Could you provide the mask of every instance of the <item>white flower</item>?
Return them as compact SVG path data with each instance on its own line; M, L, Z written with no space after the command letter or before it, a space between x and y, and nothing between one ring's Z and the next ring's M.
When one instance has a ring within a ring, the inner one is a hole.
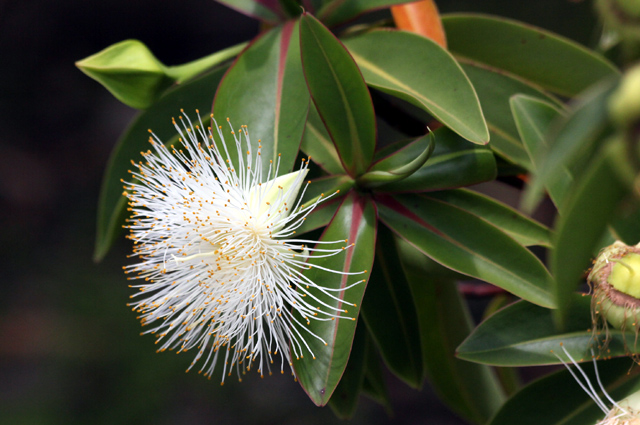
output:
M133 279L144 279L143 283L134 286L142 291L132 296L140 299L130 304L143 324L152 326L145 333L154 333L161 350L176 349L180 352L197 348L195 359L187 371L203 358L200 371L210 377L218 361L223 361L222 384L234 365L239 375L256 363L260 374L266 369L270 374L274 358L279 356L281 373L286 362L291 366L291 356L301 357L306 351L313 355L305 339L312 338L323 340L305 327L312 320L334 320L347 310L332 307L314 297L308 290L314 288L339 301L340 290L328 289L304 276L303 270L318 266L306 263L313 251L314 257L337 255L349 246L347 240L326 242L333 248L323 249L317 242L293 238L296 230L322 198L308 206L300 205L299 195L307 173L308 161L303 160L299 170L276 178L280 161L270 161L266 181L261 181L262 165L261 154L252 152L246 125L237 132L231 131L235 144L227 150L221 127L211 118L224 147L220 153L210 127L206 131L199 116L195 127L186 115L176 125L182 147L168 148L152 133L150 141L155 151L143 153L146 162L135 164L134 181L125 186L132 216L128 226L134 245L133 256L139 258L139 263L125 267L125 272L138 274ZM237 154L237 160L230 160L229 150ZM316 306L310 306L307 299L312 299ZM343 290L362 282L358 281Z

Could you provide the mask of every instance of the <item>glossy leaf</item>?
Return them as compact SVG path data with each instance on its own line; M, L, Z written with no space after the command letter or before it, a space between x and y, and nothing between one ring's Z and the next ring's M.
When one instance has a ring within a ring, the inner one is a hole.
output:
M462 64L463 68L474 86L480 100L491 135L490 147L511 162L531 170L531 162L520 140L517 128L511 114L509 101L510 97L516 94L524 94L545 100L551 103L558 103L554 99L538 89L510 76L501 73L497 70L486 68L472 64Z
M166 68L143 43L137 40L125 40L109 47L76 63L80 70L101 84L119 100L128 106L138 109L145 109L152 105L164 91L176 81L166 74Z
M425 254L446 267L493 284L529 301L551 308L554 304L551 292L549 273L538 259L529 251L492 224L456 206L427 195L399 195L394 197L388 196L377 196L380 218L396 233Z
M551 233L547 227L527 217L510 207L492 198L470 190L464 189L440 191L429 194L435 199L439 199L475 215L478 217L487 221L500 229L524 246L540 245L541 246L551 246Z
M553 182L563 178L564 170L569 170L576 180L584 170L584 162L588 160L597 142L607 130L609 119L607 100L617 83L616 79L609 79L596 85L583 94L566 117L553 124L549 132L549 150L541 150L536 161L539 165L523 196L522 204L525 211L532 211L542 198L544 188L549 186Z
M316 201L321 197L327 198L313 209L310 214L306 216L304 222L300 227L296 229L296 233L300 234L326 226L330 222L343 199L342 199L356 183L350 177L343 175L336 175L334 176L321 177L310 182L304 193L302 200L302 204L307 206Z
M263 160L263 177L265 181L269 170L269 159L275 164L280 160L279 175L286 174L292 170L304 129L309 101L303 74L301 69L297 25L293 20L283 26L278 27L259 38L236 60L225 76L216 93L213 111L219 122L228 117L234 127L248 126L252 147L256 151L261 144L261 156Z
M150 146L148 142L149 136L148 130L152 129L157 136L167 144L177 140L177 133L171 121L171 117L180 113L179 108L183 108L188 112L197 110L206 111L210 107L214 92L222 77L228 67L221 67L204 76L179 86L167 93L146 111L139 114L118 142L110 157L104 177L99 200L98 211L96 243L94 254L94 258L97 262L104 257L121 230L121 226L124 222L124 213L127 200L122 194L123 190L121 180L129 181L130 175L127 170L131 168L130 161L141 159L140 152L148 150Z
M352 273L368 272L349 276L331 273L315 268L310 269L304 274L312 281L321 282L324 287L334 289L343 288L361 279L365 281L337 295L345 302L335 300L324 294L309 289L312 295L327 305L348 310L335 320L321 321L312 320L309 325L299 331L304 333L311 332L324 341L312 337L305 340L316 357L307 355L293 362L294 368L300 384L315 404L322 406L327 403L339 382L347 363L351 349L356 323L369 272L372 266L376 235L376 218L375 207L371 201L352 192L345 200L322 236L321 241L342 241L333 245L323 245L323 249L335 246L344 246L344 238L355 245L344 250L344 255L310 259L315 264L333 270Z
M393 5L405 3L416 0L334 0L329 2L324 1L324 6L317 13L318 18L327 26L333 26L348 21L352 20L365 13L380 9L386 8Z
M361 323L356 329L351 352L345 371L328 404L337 416L342 419L348 419L352 417L356 409L358 401L363 384L367 362L368 347L369 343L365 326Z
M510 100L512 114L522 141L535 171L541 166L537 162L540 158L541 152L548 151L549 147L546 134L551 123L562 115L562 111L552 104L537 98L519 94L514 96ZM573 176L567 168L562 165L563 170L555 181L548 181L546 189L557 208L560 208L573 181Z
M273 25L277 24L286 18L286 14L280 9L279 0L215 0L239 12Z
M442 276L437 270L441 267L403 240L397 239L397 246L400 262L411 291L419 320L423 360L430 384L446 404L459 415L473 423L485 423L505 400L497 380L490 368L460 360L454 357L455 348L470 332L473 326L466 303L459 293L454 280Z
M367 172L358 178L359 187L372 188L386 184L399 182L410 176L423 166L431 155L435 147L435 138L432 132L416 140L414 144L420 144L423 149L420 154L403 165L387 167L386 165L390 163L398 163L394 158L388 158L377 163Z
M400 258L396 249L393 234L389 229L381 227L378 232L378 238L376 248L376 258L367 290L363 303L361 314L388 368L397 376L414 388L420 388L424 378L422 355L420 344L416 342L420 340L420 334L417 315L409 286L400 266Z
M330 31L311 15L305 13L300 20L300 39L303 67L310 94L340 156L342 164L351 176L356 177L366 171L372 160L375 148L376 138L375 118L371 98L359 70L352 58L343 46Z
M596 355L604 354L607 358L626 355L625 338L620 331L609 329L608 333L611 338L605 353L600 353L597 341L593 340L591 310L591 298L580 294L573 294L563 331L558 329L553 317L553 311L524 301L519 301L504 308L482 322L458 348L457 353L458 357L464 360L498 366L522 366L560 364L559 360L551 351L561 352L560 343L578 361L591 361L590 348L594 348ZM638 352L639 346L634 348L634 335L628 335L626 346L632 351Z
M550 263L555 279L555 293L558 306L557 317L561 324L567 319L567 307L573 293L582 279L584 271L590 266L589 262L594 251L601 247L596 246L606 228L607 224L611 221L619 203L628 191L627 185L620 178L620 169L625 167L627 152L622 142L607 140L605 144L587 170L568 200L565 208L556 225L556 235Z
M377 190L387 192L404 192L431 191L466 186L494 179L496 175L496 165L495 158L490 149L484 146L470 144L447 128L443 127L433 132L435 140L435 149L425 164L415 172L403 180L382 185ZM423 152L418 141L417 141L402 147L394 145L382 152L393 152L393 148L398 150L394 153L389 153L388 157L383 159L374 165L372 169L376 170L379 165L386 168L401 167L417 157Z
M428 112L445 125L463 137L475 143L486 144L489 140L489 134L477 96L473 86L454 57L434 41L418 35L402 31L380 30L372 30L344 40L345 44L358 64L368 85L402 99Z
M561 370L551 375L546 376L532 383L524 388L508 401L488 425L511 425L515 423L522 425L575 425L594 424L598 421L603 419L604 414L598 407L580 387L568 370ZM599 377L607 392L613 399L619 401L640 389L640 380L634 368L629 375L631 361L627 359L616 359L604 362L598 362ZM589 381L597 388L595 371L592 364L585 364L582 368L588 376ZM602 400L607 400L601 395Z
M306 154L310 157L312 161L318 165L329 174L344 174L345 170L341 162L340 157L326 128L320 117L314 104L311 101L308 116L300 148Z
M443 21L450 51L464 61L475 61L511 73L554 92L568 96L576 95L601 79L618 73L617 69L605 58L566 38L533 26L504 18L478 15L461 15L444 16Z
M324 227L329 224L334 216L343 200L339 197L335 197L322 203L313 210L306 218L303 224L296 230L296 234L302 234Z

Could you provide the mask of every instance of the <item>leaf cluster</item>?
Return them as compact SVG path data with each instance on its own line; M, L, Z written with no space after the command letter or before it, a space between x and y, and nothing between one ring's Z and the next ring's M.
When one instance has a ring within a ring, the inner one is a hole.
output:
M169 117L179 109L208 111L248 128L266 160L281 157L280 174L290 172L302 154L318 168L302 200L306 205L324 194L340 192L309 215L301 232L322 232L320 240L348 239L355 244L351 256L314 259L319 266L347 272L369 270L367 284L346 291L346 300L357 305L347 313L359 321L312 322L311 330L330 344L308 341L317 358L304 357L293 364L301 386L316 405L330 405L341 418L351 416L362 393L390 408L381 365L410 386L420 388L427 378L444 402L471 423L552 423L578 423L597 418L597 412L580 394L555 409L539 409L556 388L571 388L567 372L547 377L513 394L521 385L510 367L559 363L551 352L562 343L577 359L588 359L593 340L589 300L574 294L594 253L615 239L635 244L640 237L636 176L639 167L637 122L615 120L609 107L613 93L621 97L620 71L606 57L551 32L500 17L466 14L436 16L447 37L447 47L419 34L395 28L388 22L349 26L348 22L369 11L402 5L401 0L218 0L263 22L264 31L249 43L236 46L189 64L172 67L163 66L139 41L124 41L77 64L127 105L142 109L115 147L106 172L100 198L95 258L102 259L118 235L126 210L120 179L126 179L129 161L146 149L148 127L169 144L176 142ZM496 199L465 187L494 180L527 182L522 206L530 214L548 194L556 215L554 231ZM473 288L495 288L488 292L498 294L485 320L475 330L464 298L455 282L470 282ZM622 396L640 383L619 361L604 366L607 386ZM612 332L605 357L624 355L629 350L623 334ZM339 276L322 284L336 289L344 285ZM539 256L548 247L548 269ZM520 301L498 309L517 297Z

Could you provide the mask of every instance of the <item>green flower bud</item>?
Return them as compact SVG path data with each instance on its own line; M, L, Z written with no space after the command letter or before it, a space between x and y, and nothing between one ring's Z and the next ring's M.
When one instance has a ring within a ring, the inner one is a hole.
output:
M640 244L633 246L629 246L617 240L615 243L601 251L596 260L588 278L593 290L594 308L594 316L597 323L599 318L603 318L616 329L631 330L637 335L640 327L640 271Z
M83 72L100 83L118 99L129 106L138 109L145 109L152 105L157 98L176 81L167 75L167 69L151 52L143 43L137 40L126 40L109 47L76 63Z
M612 119L619 124L623 126L630 126L640 121L640 64L638 64L628 70L624 75L618 87L609 99L609 112Z

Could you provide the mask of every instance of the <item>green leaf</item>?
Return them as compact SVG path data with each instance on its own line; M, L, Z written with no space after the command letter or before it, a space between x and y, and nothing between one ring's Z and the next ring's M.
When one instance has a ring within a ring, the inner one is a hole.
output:
M280 160L279 175L286 174L292 170L302 137L308 109L309 99L301 67L298 37L295 21L290 21L282 26L276 28L254 41L250 46L236 61L225 76L216 93L213 110L216 117L220 120L226 118L236 127L248 125L252 146L255 151L261 145L261 155L263 159L263 176L265 180L269 171L268 160L272 160L274 165Z
M79 69L101 84L119 100L128 106L138 109L145 109L149 107L158 99L161 94L175 82L173 78L166 75L166 67L158 61L146 45L137 40L125 40L109 47L76 63Z
M317 109L335 145L345 169L354 178L365 172L371 163L375 149L376 137L375 119L371 98L358 68L352 58L341 43L330 31L311 15L305 13L300 20L300 38L303 67L309 91Z
M338 153L325 126L320 117L314 104L311 101L308 116L300 148L315 163L329 174L342 174L345 172Z
M421 251L439 263L454 270L491 283L532 302L548 307L554 307L554 301L551 294L549 273L538 259L529 251L494 225L458 207L431 196L407 195L392 196L377 196L380 218L397 234Z
M372 87L400 98L428 112L445 125L463 137L475 143L486 144L489 140L489 134L479 101L473 86L458 63L451 54L435 42L419 35L402 31L380 30L374 30L343 40L356 61L368 85Z
M339 309L346 309L348 312L339 312L339 317L334 320L322 321L313 320L299 332L311 332L324 341L314 338L307 338L306 342L316 358L308 355L293 361L294 369L300 383L313 402L320 406L326 405L334 391L345 369L350 353L361 302L365 290L368 273L352 275L343 275L330 273L317 268L311 268L304 274L307 278L329 289L343 288L361 279L365 281L341 293L336 293L344 303L336 300L317 290L309 289L311 296L310 304L314 305L314 298L326 305ZM342 241L335 244L321 246L328 249L332 247L343 246L345 238L354 245L346 249L343 255L313 258L308 262L322 267L340 272L351 273L370 272L373 261L376 233L376 215L373 203L352 191L341 206L322 236L320 241Z
M423 359L430 383L444 402L463 418L475 423L485 423L505 400L497 380L490 368L460 360L454 357L455 348L471 331L473 327L467 305L459 293L454 280L442 276L437 270L441 267L403 240L397 239L397 246L402 268L409 284L419 319Z
M355 186L355 181L348 176L344 175L334 175L332 176L324 176L310 181L302 199L302 204L307 206L321 198L326 198L330 196L337 197L341 197L347 194L348 191Z
M567 205L557 223L553 250L550 263L555 279L555 293L558 307L557 318L562 324L567 318L567 307L573 294L587 269L593 252L599 248L597 244L617 209L619 203L629 191L627 185L619 177L620 168L625 166L627 152L622 141L607 140L593 162L588 165L588 169L567 201Z
M478 15L450 15L442 17L447 38L449 50L464 61L473 61L488 65L518 76L542 87L562 95L571 96L577 94L603 78L618 74L618 70L603 57L570 40L553 33L523 23L502 18Z
M393 164L399 162L393 158L387 158L375 163L372 169L361 176L357 180L360 187L367 188L374 188L385 184L397 182L403 180L411 175L421 168L432 154L435 147L435 138L431 132L429 134L415 140L413 144L420 144L423 150L420 154L403 165L387 167L387 164ZM399 154L404 157L405 156L401 151Z
M367 362L368 346L369 345L366 328L361 324L356 329L351 354L343 375L328 404L336 415L341 419L348 419L352 417L356 409L365 374L365 370Z
M324 6L317 13L318 18L327 26L333 26L357 18L359 15L379 9L386 8L398 4L407 3L414 0L334 0L328 2L324 0Z
M596 85L581 95L569 114L553 124L548 134L549 149L541 150L536 161L538 167L523 196L522 206L525 211L532 211L542 198L544 188L563 178L566 169L570 171L576 181L584 170L584 162L588 160L592 152L597 146L597 142L606 134L609 123L607 100L617 84L617 79L608 79Z
M123 190L121 179L129 180L130 176L127 170L131 168L130 160L142 159L139 152L149 150L149 131L150 127L158 137L166 143L177 140L177 133L171 121L171 117L179 113L181 107L188 111L193 111L197 109L206 110L210 107L215 88L219 83L227 67L221 67L202 77L179 86L168 92L146 111L139 114L122 136L113 151L107 165L100 194L98 209L96 242L94 254L94 258L97 262L104 257L120 232L124 219L125 208L127 200L122 194Z
M387 192L402 192L431 191L465 186L491 180L496 177L496 164L494 156L489 148L479 145L473 145L448 129L443 127L433 132L436 143L434 151L424 165L415 172L403 180L382 185L377 190ZM374 165L371 169L376 170L378 166L383 166L388 169L403 166L420 155L423 151L420 143L417 141L408 145L398 148L398 145L393 145L388 149L383 150L383 153L396 151Z
M480 218L485 220L499 228L521 244L525 246L537 245L551 247L551 233L547 227L523 215L512 208L489 197L473 191L464 189L457 190L439 191L429 195L435 199L438 199L460 208Z
M543 377L524 388L506 403L489 424L494 425L511 425L516 423L520 425L575 425L594 424L603 418L604 414L587 394L579 385L568 370L562 370L554 374ZM598 362L599 377L608 394L615 400L620 400L640 389L640 380L635 372L630 374L630 359L615 359L604 362ZM583 368L593 386L597 388L595 372L592 365L585 365ZM607 400L601 395L602 400Z
M400 265L400 261L392 232L382 226L378 231L378 235L376 247L376 260L374 264L361 312L363 318L388 368L397 376L409 385L415 388L421 388L424 376L421 347L417 342L420 338L418 319L411 292Z
M632 352L639 352L640 346L634 347L634 335L627 336L627 345L621 331L611 329L607 331L610 338L606 352L601 353L592 331L591 298L580 294L572 294L572 302L569 306L569 312L563 331L558 330L553 317L553 311L524 301L519 301L504 308L482 322L458 348L457 353L458 357L464 360L498 366L525 366L559 364L560 360L550 351L561 352L560 343L578 361L591 361L590 348L594 348L596 355L613 356L625 356L628 348Z
M300 227L296 229L296 233L300 234L326 226L330 222L343 199L342 198L348 194L350 189L356 184L349 176L341 175L330 176L322 177L311 181L304 193L302 200L302 205L307 206L315 202L321 197L328 198L315 207L310 214L306 216L304 222Z
M531 162L520 140L517 128L511 114L509 101L510 97L516 94L524 94L545 100L551 103L557 103L557 101L538 89L529 85L522 81L503 74L498 70L482 67L475 64L462 64L463 68L474 86L480 100L491 135L490 147L511 162L531 170Z
M539 160L542 152L548 150L549 146L545 135L552 121L561 117L562 111L554 105L534 97L518 94L510 98L511 111L521 139L533 166L533 170L540 168ZM553 181L548 181L546 189L555 205L559 209L566 196L574 178L567 168L563 166L563 171L557 174L559 178Z
M239 12L272 25L275 25L286 19L286 15L280 8L278 1L262 0L215 0Z

